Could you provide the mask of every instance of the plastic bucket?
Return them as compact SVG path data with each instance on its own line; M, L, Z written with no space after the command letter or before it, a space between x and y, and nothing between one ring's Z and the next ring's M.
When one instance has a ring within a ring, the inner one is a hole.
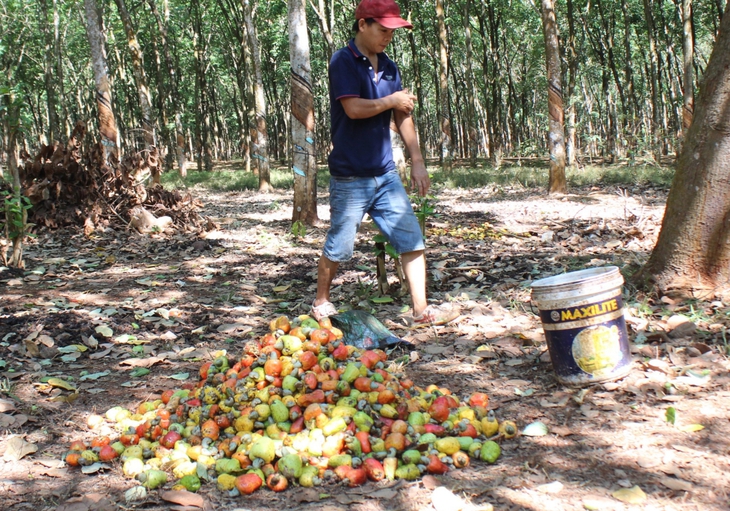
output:
M558 380L565 385L578 385L618 379L627 375L631 367L631 358L623 308L622 292L623 278L616 266L582 270L538 280L532 283L532 300L537 306L543 327L553 367Z

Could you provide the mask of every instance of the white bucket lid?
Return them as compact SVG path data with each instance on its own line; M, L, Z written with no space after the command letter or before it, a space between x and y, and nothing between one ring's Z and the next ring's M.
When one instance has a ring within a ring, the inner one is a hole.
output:
M552 291L559 291L563 288L569 287L573 287L578 283L582 285L591 286L616 280L621 284L624 281L617 266L608 266L606 267L592 268L570 272L534 281L531 285L534 292L541 293Z

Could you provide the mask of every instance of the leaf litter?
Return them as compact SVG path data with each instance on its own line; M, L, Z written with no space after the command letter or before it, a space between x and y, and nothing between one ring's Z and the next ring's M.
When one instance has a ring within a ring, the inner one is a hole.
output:
M471 495L469 505L507 509L538 508L548 502L569 510L610 502L602 508L620 509L622 499L667 507L689 503L706 510L725 509L729 453L709 447L722 444L729 434L730 390L725 332L729 324L726 303L688 303L639 295L627 302L626 313L635 364L625 379L580 389L561 387L554 378L542 329L528 296L531 280L592 266L641 264L653 247L662 216L665 191L636 187L618 202L612 189L582 189L558 199L531 190L488 187L479 191L445 190L437 195L438 220L428 223L429 294L432 301L447 303L462 313L457 321L433 328L408 331L408 297L378 295L374 269L375 255L366 235L359 237L353 262L342 265L331 294L340 308L364 308L416 345L404 369L417 383L442 385L455 392L486 391L499 420L511 419L527 430L489 471L460 470L458 475L424 479L424 484L382 488L356 494L344 487L326 487L325 503L347 500L354 509L366 510L373 499L388 507L394 496L404 510L430 506L433 490L443 486L456 495ZM61 460L65 444L80 436L88 440L102 432L85 426L89 417L114 405L133 406L191 376L221 348L235 356L249 337L259 335L273 316L307 314L316 283L316 263L326 230L313 227L302 238L290 235L291 207L272 208L255 193L201 193L207 215L222 228L204 234L172 233L141 236L110 229L87 237L71 229L44 232L26 247L27 274L0 271L0 287L7 298L0 306L0 404L0 424L16 436L0 436L0 452L21 457L14 463L0 463L0 479L11 478L41 452ZM58 474L39 475L39 494L9 494L8 506L27 506L49 494L62 495L69 510L95 505L64 490L93 494L99 475L73 482ZM103 471L110 499L118 504L147 498L146 509L166 509L172 501L157 491L139 496L136 484L113 471ZM298 509L315 495L297 500L265 492L245 506ZM204 486L199 495L208 500L216 490ZM18 445L18 433L39 451ZM667 421L667 408L673 408L675 425ZM398 283L389 261L390 284ZM284 205L288 199L272 194L272 199ZM200 500L182 500L194 507Z

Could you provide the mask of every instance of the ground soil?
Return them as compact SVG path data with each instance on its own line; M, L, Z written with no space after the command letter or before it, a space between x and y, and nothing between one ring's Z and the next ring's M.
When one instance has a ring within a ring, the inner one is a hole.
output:
M88 418L115 406L131 408L195 378L201 364L223 349L233 359L249 338L264 335L272 318L307 313L315 291L316 265L328 221L325 190L320 190L319 213L324 225L295 238L290 231L291 195L192 191L206 205L200 213L216 222L218 230L198 235L179 233L140 235L118 226L86 237L81 230L43 231L25 247L26 271L3 268L0 275L0 509L162 509L250 509L401 510L460 509L464 501L476 509L521 510L718 510L730 508L730 383L725 335L730 313L722 302L684 302L638 293L628 282L626 315L633 362L625 379L569 388L556 381L540 322L530 301L530 283L536 279L588 267L616 265L627 271L645 262L659 230L667 190L638 187L631 189L599 187L573 190L565 196L549 197L540 190L489 187L481 189L436 191L434 202L437 215L428 219L429 299L460 311L460 317L446 326L409 330L408 298L395 294L392 303L378 303L371 226L364 226L353 261L343 264L332 294L338 307L368 309L398 336L414 344L393 354L407 358L403 371L419 385L437 384L460 396L486 391L499 420L514 420L520 429L538 420L548 427L548 435L502 439L503 455L494 466L475 461L467 468L411 482L370 483L355 489L329 482L313 492L294 487L280 494L262 490L248 498L232 497L207 484L199 492L202 502L175 503L174 495L155 490L139 501L126 502L125 492L139 483L123 477L119 464L87 475L60 462L72 440L89 441L100 433L87 427ZM617 492L637 487L646 495L633 505ZM72 383L76 390L64 389L59 380ZM447 504L433 499L446 493Z

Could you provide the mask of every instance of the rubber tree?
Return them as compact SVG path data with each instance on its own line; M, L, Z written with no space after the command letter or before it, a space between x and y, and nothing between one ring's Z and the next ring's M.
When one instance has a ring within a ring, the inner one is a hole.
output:
M110 83L109 79L102 24L102 18L95 0L84 0L84 8L87 33L91 52L92 66L96 88L96 95L102 151L105 164L118 159L118 133L114 113L112 109L112 100Z
M293 223L299 222L309 225L318 224L316 186L317 168L315 154L314 132L315 128L314 101L311 78L310 48L307 30L306 11L306 0L288 0L288 18L291 73L291 105L292 155L292 168L294 175L294 184Z
M653 283L659 293L685 297L730 296L730 2L728 2L720 26L716 41L699 88L693 120L680 153L658 240L647 263L637 277Z
M439 110L441 133L441 152L442 166L446 172L452 172L452 167L453 151L452 132L449 107L448 66L448 43L443 0L436 0L436 8L439 57L438 61L439 91Z
M549 193L566 193L567 185L565 173L565 154L564 119L562 92L560 55L559 39L553 0L542 0L542 15L547 73L548 92L549 128L548 141L550 162L549 185L548 189Z
M144 67L144 56L131 18L127 10L124 0L115 0L125 32L130 53L135 81L137 88L141 116L140 120L148 165L151 172L153 185L160 185L160 166L158 162L155 135L155 123L153 119L151 95Z
M260 46L253 19L253 8L250 0L242 0L246 28L252 54L253 71L255 78L253 82L256 124L256 148L254 155L257 160L259 175L259 191L266 192L273 190L270 180L270 167L268 145L267 122L267 106L262 75Z
M693 34L694 30L692 20L692 0L683 0L682 8L683 26L683 104L682 127L684 133L686 133L692 123L694 104L693 73L694 39Z

